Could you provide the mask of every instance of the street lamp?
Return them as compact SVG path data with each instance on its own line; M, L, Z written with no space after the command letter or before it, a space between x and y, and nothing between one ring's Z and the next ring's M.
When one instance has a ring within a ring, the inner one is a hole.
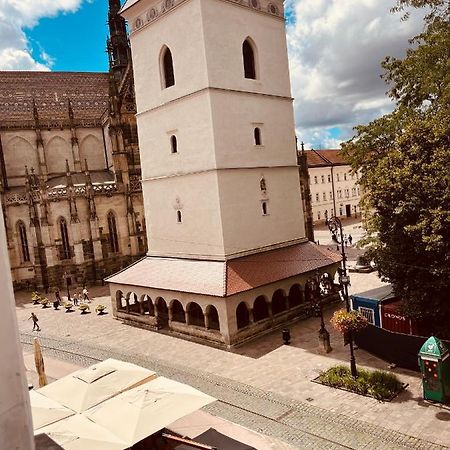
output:
M331 233L333 241L340 245L342 260L341 267L338 271L339 275L339 281L348 313L350 310L350 305L348 293L348 286L350 283L350 279L347 274L346 263L346 257L344 243L343 229L340 219L334 216L330 218L327 222L328 227ZM350 363L352 376L356 378L357 376L357 371L354 353L353 339L352 332L349 330L348 335L350 351Z
M321 325L319 331L319 341L325 352L328 353L332 351L332 348L330 344L330 335L325 326L323 314L322 299L332 291L332 283L330 277L327 273L320 275L317 269L315 280L313 277L308 281L310 285L310 289L313 295L315 301L314 308L314 314L321 319Z
M69 282L70 274L69 274L65 271L63 275L63 279L64 279L66 284L67 294L68 302L70 302L71 301L69 287Z

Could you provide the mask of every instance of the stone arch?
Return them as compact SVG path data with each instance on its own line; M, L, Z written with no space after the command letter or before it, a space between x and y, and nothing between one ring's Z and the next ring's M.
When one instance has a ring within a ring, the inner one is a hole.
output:
M218 312L215 306L211 305L206 306L205 320L207 329L218 330L220 330L220 324Z
M27 165L29 169L34 168L36 173L38 172L39 162L36 150L32 143L20 136L13 136L4 146L4 156L6 171L8 178L17 177L23 177L25 174L25 165ZM11 178L10 183L17 185L24 184L18 179L16 184Z
M188 324L203 327L205 327L205 319L204 314L202 309L198 304L194 302L190 302L187 306L186 308L188 320Z
M141 305L135 292L130 292L128 295L129 312L137 313L141 313Z
M61 174L66 173L66 160L70 161L69 162L69 166L73 171L73 163L71 153L71 148L69 144L66 140L59 136L53 136L48 142L45 146L45 157L47 166L47 170L49 174Z
M303 302L303 293L300 285L298 284L293 284L290 289L288 296L288 300L289 308L292 308L301 305Z
M121 290L117 290L119 291L116 291L116 307L118 311L126 311L127 307L127 303L123 293Z
M155 313L157 320L158 327L162 328L167 327L168 323L168 318L169 318L167 305L165 300L161 297L157 297L155 301Z
M246 302L242 302L237 306L236 311L236 318L237 328L238 330L243 328L249 325L250 323L250 317L248 308Z
M143 312L143 314L153 316L155 315L154 307L153 303L151 299L147 294L143 294L141 297L140 301L142 306Z
M284 291L281 289L277 289L274 293L272 297L272 314L275 315L280 313L286 310L286 297Z
M267 301L265 297L266 296L260 295L255 300L253 306L253 317L255 322L263 320L269 317L269 309Z
M170 306L171 316L171 320L176 322L185 323L186 323L186 317L184 309L180 301L176 299L174 299L173 301L172 299Z
M95 135L89 134L81 140L79 147L80 153L80 160L83 168L86 160L87 160L89 170L102 170L106 168L105 160L103 143Z

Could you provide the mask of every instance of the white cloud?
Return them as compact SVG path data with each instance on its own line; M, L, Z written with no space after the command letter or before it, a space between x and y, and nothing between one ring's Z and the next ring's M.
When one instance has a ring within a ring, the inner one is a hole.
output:
M342 139L344 140L351 136L352 127L369 121L390 111L393 105L385 95L387 87L380 77L382 73L380 62L387 56L403 57L408 44L408 39L422 31L422 14L414 10L409 21L400 21L401 15L390 13L390 8L395 5L395 0L288 0L285 5L295 12L295 22L288 25L288 42L293 95L296 99L294 106L299 137L317 147L325 148L339 140L329 134L329 129L343 128Z
M49 55L42 51L40 55L41 62L37 61L32 54L24 29L34 27L40 19L46 17L53 17L61 13L75 12L79 7L83 0L0 0L0 70L49 70L53 62L53 58Z

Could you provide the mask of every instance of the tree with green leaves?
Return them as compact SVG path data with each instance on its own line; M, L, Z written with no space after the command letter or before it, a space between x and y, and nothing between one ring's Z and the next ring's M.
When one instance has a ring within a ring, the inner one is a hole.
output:
M388 57L381 63L385 71L384 77L389 87L388 95L397 103L394 111L368 124L356 127L356 135L343 146L343 152L355 170L361 170L361 183L365 192L363 206L366 212L369 250L383 279L392 283L396 294L404 299L404 312L411 317L420 319L430 325L430 331L445 337L450 337L450 0L398 0L392 11L407 11L408 7L427 9L424 31L413 39L404 59ZM402 20L409 19L406 12Z

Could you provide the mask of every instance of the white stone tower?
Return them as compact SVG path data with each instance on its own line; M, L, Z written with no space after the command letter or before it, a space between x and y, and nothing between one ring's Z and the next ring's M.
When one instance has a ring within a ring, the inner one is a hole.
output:
M300 188L295 145L295 136L282 1L232 2L223 0L169 0L162 3L149 0L140 0L124 7L124 15L130 24L138 114L138 125L143 172L143 184L150 255L222 259L295 243L304 238L304 223L300 206ZM171 52L174 85L166 87L165 63ZM176 139L176 153L172 147Z
M128 0L121 13L129 22L137 102L137 116L149 252L146 259L109 279L115 315L144 326L168 326L171 330L230 345L296 314L300 305L306 272L335 263L335 259L314 249L305 236L295 142L295 132L289 76L283 5L281 0ZM266 298L261 315L264 323L254 327L253 302L258 296ZM289 301L288 291L296 283L296 303ZM221 337L207 335L215 323ZM274 307L270 302L274 294L282 305ZM132 312L138 312L142 317L129 317ZM168 321L162 320L167 307ZM145 317L145 301L150 317Z

